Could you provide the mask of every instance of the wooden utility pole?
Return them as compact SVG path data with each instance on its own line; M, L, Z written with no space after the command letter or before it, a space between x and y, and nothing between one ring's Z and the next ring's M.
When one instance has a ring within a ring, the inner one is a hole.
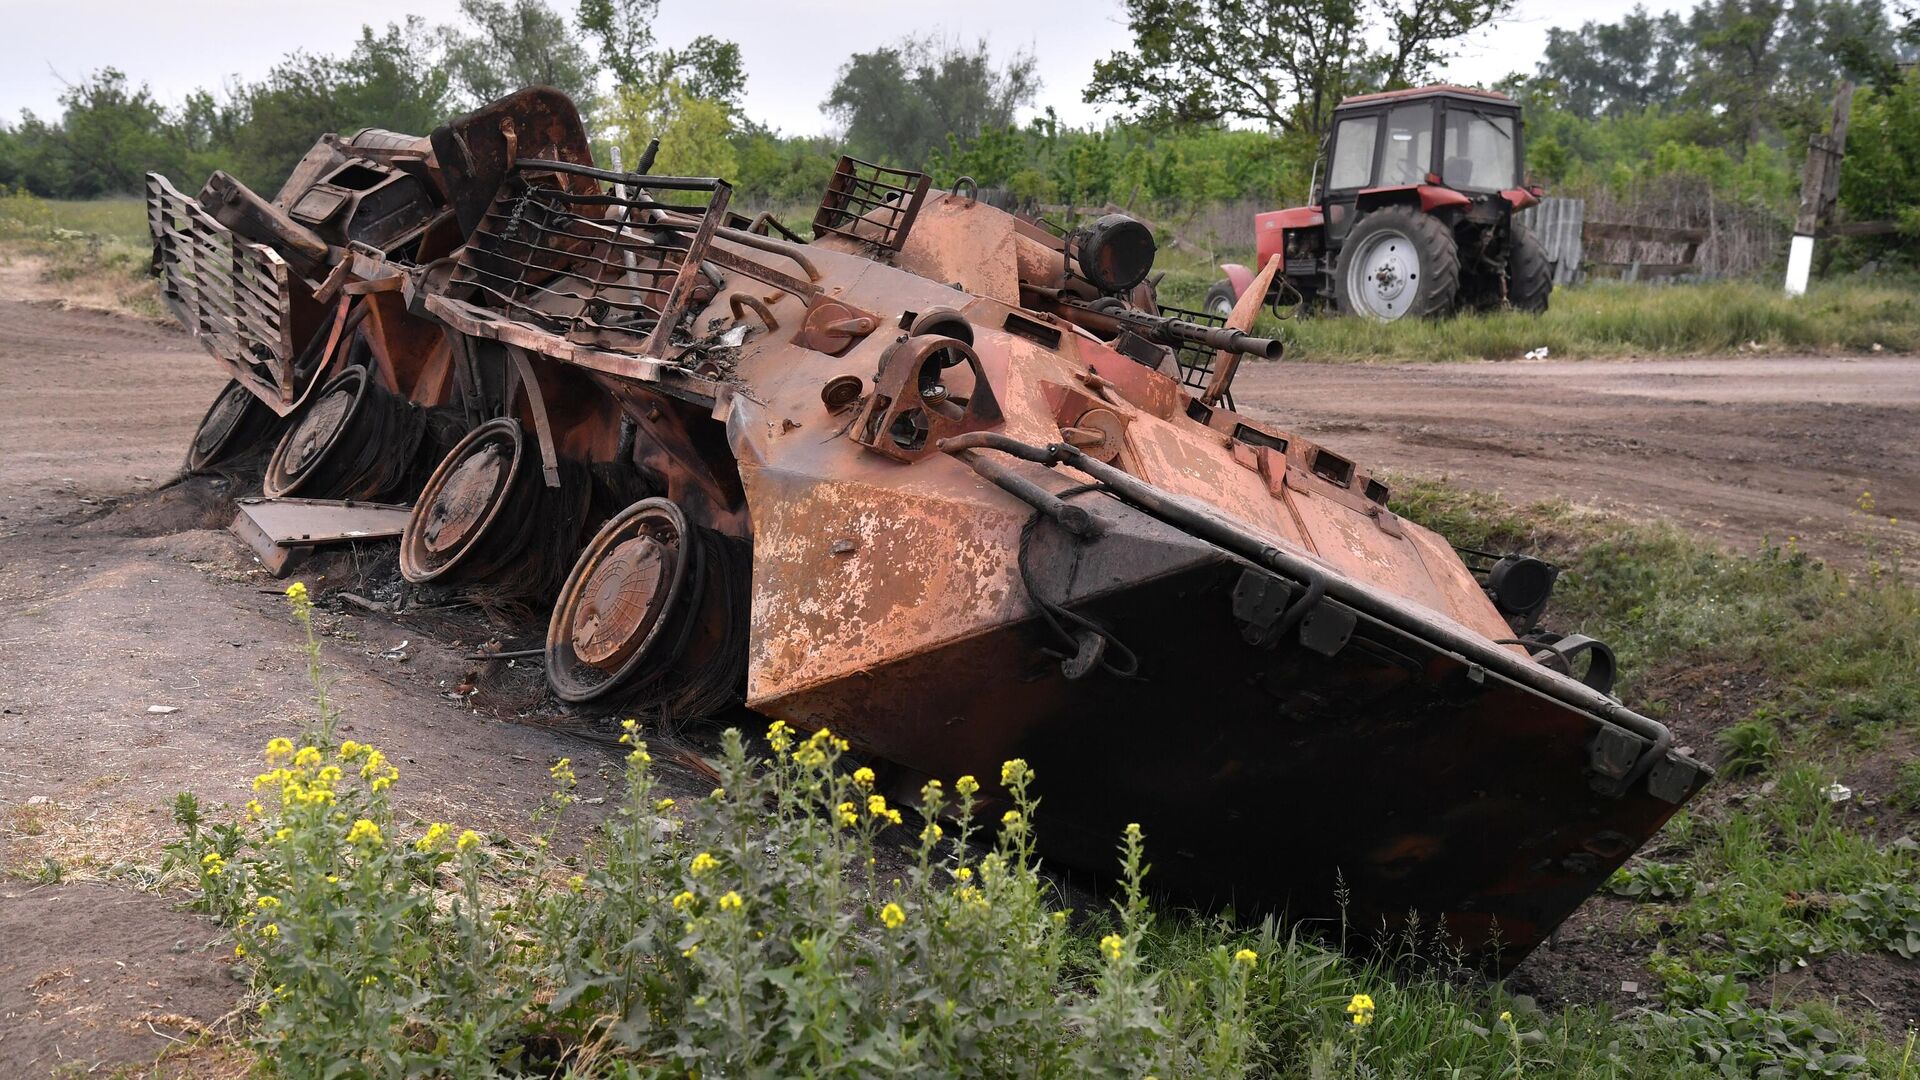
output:
M1855 86L1851 80L1843 80L1835 97L1830 132L1811 135L1805 166L1800 204L1790 249L1785 288L1788 295L1797 296L1805 293L1811 268L1815 235L1831 220L1835 209Z

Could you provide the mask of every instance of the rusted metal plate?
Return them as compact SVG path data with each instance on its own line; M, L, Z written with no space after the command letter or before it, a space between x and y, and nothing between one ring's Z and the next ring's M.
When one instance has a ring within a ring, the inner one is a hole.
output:
M230 528L256 552L265 568L276 577L283 576L313 548L331 544L399 538L406 525L412 508L402 505L293 498L245 498L237 501L238 512Z

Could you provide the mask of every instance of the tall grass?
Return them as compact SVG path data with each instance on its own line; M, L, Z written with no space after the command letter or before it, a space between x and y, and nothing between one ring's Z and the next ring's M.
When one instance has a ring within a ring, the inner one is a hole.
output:
M87 201L56 201L0 189L0 258L10 263L23 256L39 277L40 291L80 305L142 316L162 314L156 283L148 274L151 250L143 201L136 199L110 199Z
M1920 280L1905 278L1846 278L1814 285L1803 298L1787 298L1776 281L1736 281L1664 285L1606 282L1555 289L1548 312L1537 316L1512 311L1379 323L1354 317L1320 314L1278 319L1263 313L1254 332L1286 339L1288 360L1342 362L1370 360L1441 361L1517 359L1544 346L1554 358L1582 358L1722 354L1754 350L1821 353L1871 351L1875 345L1896 352L1920 351ZM1210 264L1179 253L1167 253L1160 288L1162 303L1198 308L1208 287L1222 276Z

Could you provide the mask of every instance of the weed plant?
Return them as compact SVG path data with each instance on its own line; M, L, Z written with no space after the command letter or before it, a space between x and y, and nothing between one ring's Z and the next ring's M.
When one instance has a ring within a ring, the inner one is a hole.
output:
M1454 967L1414 961L1411 946L1361 960L1269 922L1155 912L1146 892L1145 838L1132 826L1120 837L1111 911L1065 911L1034 853L1035 777L1023 761L1007 761L999 778L1014 807L987 829L968 812L980 785L971 776L924 785L915 812L893 806L830 731L802 735L776 721L759 740L729 730L720 740L720 784L702 799L661 796L638 725L625 723L624 792L584 851L560 853L559 826L577 807L572 762L553 762L551 788L521 839L486 837L445 822L407 824L391 803L400 772L379 749L333 738L336 727L304 585L288 591L302 626L318 717L299 737L274 738L241 819L220 822L187 792L174 805L182 834L168 858L197 877L197 903L232 931L237 960L251 975L253 1021L245 1028L260 1073L287 1077L698 1076L1661 1077L1906 1075L1900 1051L1829 1015L1748 1005L1735 982L1669 1010L1620 1016L1582 1007L1552 1015Z

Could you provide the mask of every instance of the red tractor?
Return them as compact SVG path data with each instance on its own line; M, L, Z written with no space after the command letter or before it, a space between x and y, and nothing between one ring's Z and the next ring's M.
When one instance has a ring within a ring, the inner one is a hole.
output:
M1529 313L1547 310L1553 273L1544 246L1514 216L1539 200L1541 189L1524 184L1524 133L1518 104L1504 94L1447 84L1349 97L1335 110L1333 131L1315 167L1309 205L1255 215L1257 266L1222 264L1227 278L1211 287L1204 303L1209 312L1224 317L1273 255L1284 260L1266 298L1269 303L1316 302L1377 320L1445 316L1462 308L1485 310L1508 305Z

